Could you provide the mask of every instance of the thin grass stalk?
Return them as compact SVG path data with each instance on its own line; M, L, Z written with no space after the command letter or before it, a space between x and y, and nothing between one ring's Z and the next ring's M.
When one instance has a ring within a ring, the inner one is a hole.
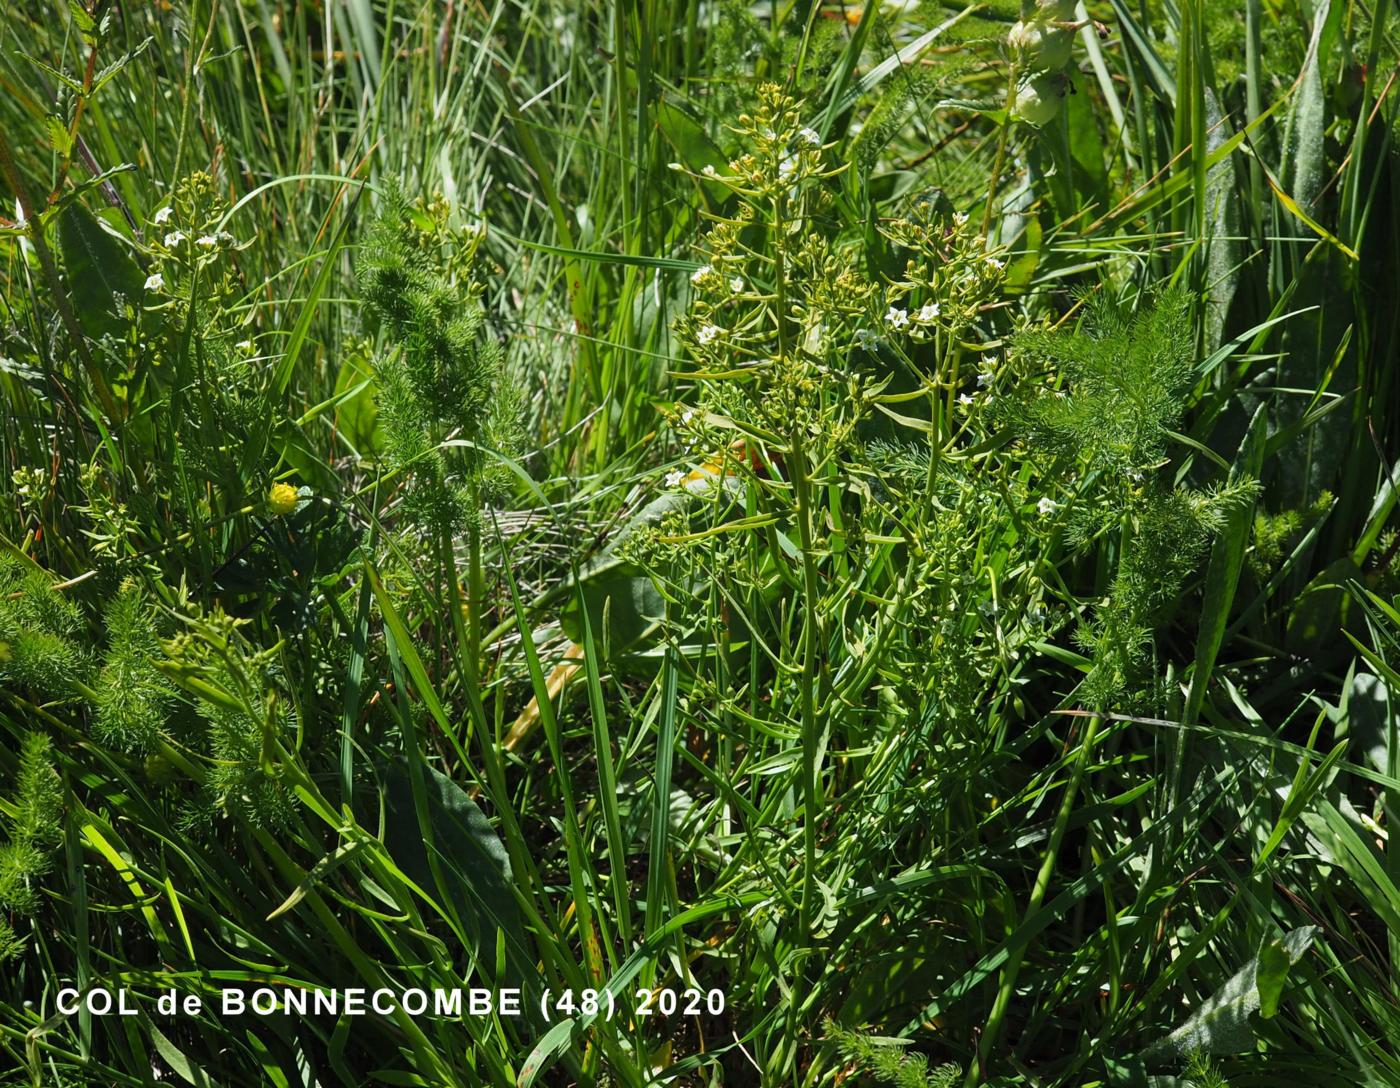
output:
M1074 766L1070 782L1066 787L1022 920L1023 924L1031 919L1040 909L1049 888L1061 844L1073 813L1074 805L1102 719L1096 714L1089 718ZM975 1088L982 1082L984 1071L998 1045L1004 1019L1014 998L1017 978L1029 943L1021 940L1009 950L996 997L980 1041L976 1058L970 1065L964 1080L964 1088Z

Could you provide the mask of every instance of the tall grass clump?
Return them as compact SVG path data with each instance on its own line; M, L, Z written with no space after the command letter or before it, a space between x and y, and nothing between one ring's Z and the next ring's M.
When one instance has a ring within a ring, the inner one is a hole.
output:
M29 1084L793 1085L1400 1085L1400 871L1392 841L1400 773L1400 564L1394 108L1397 14L1385 3L1024 2L770 5L536 0L443 4L74 0L11 13L0 30L0 976L0 1081ZM259 1016L250 1004L358 992L399 995L384 1008ZM59 1009L66 989L125 989L137 1016ZM460 991L521 995L519 1013L411 1000ZM203 1004L171 1017L156 1002L171 989Z

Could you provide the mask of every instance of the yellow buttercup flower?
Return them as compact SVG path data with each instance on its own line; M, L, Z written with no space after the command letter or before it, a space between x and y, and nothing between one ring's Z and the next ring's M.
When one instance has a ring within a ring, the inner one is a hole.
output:
M300 497L296 488L286 483L280 482L273 485L268 491L266 499L268 507L273 514L279 516L286 515L294 511Z

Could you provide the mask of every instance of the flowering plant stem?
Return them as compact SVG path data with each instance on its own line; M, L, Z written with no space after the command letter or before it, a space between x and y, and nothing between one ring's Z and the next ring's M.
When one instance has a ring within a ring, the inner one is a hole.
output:
M800 914L801 932L806 935L810 927L815 899L816 837L820 817L819 764L820 732L816 716L816 690L819 666L817 651L819 623L816 606L818 595L816 561L812 520L812 496L809 466L801 434L793 432L790 450L803 569L803 618L801 642L802 655L800 696L801 734L803 766L804 842L803 885Z
M996 195L999 185L999 181L1004 165L1007 147L1013 122L1012 115L1016 102L1017 81L1018 77L1017 65L1014 60L1008 66L1006 98L1006 115L1000 127L993 166L991 171L987 198L981 230L983 235L990 237Z

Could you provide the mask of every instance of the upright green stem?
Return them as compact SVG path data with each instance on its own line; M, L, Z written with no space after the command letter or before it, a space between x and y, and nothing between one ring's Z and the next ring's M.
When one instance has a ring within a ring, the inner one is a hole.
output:
M192 2L188 15L190 38L186 55L183 86L184 90L175 154L172 178L176 179L180 177L192 114L193 72L198 62L196 57L203 57L208 50L214 34L218 9L218 0L211 0L208 22L203 40L196 50L193 35L197 24L196 7Z
M996 154L990 178L989 187L981 231L983 235L989 238L995 200L1004 163L1011 129L1013 123L1012 114L1015 104L1017 73L1017 67L1014 61L1009 64L1006 97L1006 116L1002 123L998 138Z
M800 700L804 818L803 890L800 903L801 929L805 935L810 925L815 897L816 838L820 812L819 767L818 748L820 739L816 715L818 625L817 608L818 588L812 517L812 497L806 453L800 433L793 431L790 456L793 483L797 500L797 515L803 566L803 617L801 643L802 661Z
M1051 835L1022 920L1024 926L1041 908L1051 880L1057 856L1071 816L1074 804L1101 721L1098 716L1090 717L1075 763L1073 772L1057 813ZM997 1044L1004 1019L1014 995L1017 978L1028 944L1027 939L1021 939L1008 950L1008 959L1002 974L999 990L979 1045L977 1058L969 1067L964 1082L965 1088L974 1088L982 1082L981 1069L989 1059Z

